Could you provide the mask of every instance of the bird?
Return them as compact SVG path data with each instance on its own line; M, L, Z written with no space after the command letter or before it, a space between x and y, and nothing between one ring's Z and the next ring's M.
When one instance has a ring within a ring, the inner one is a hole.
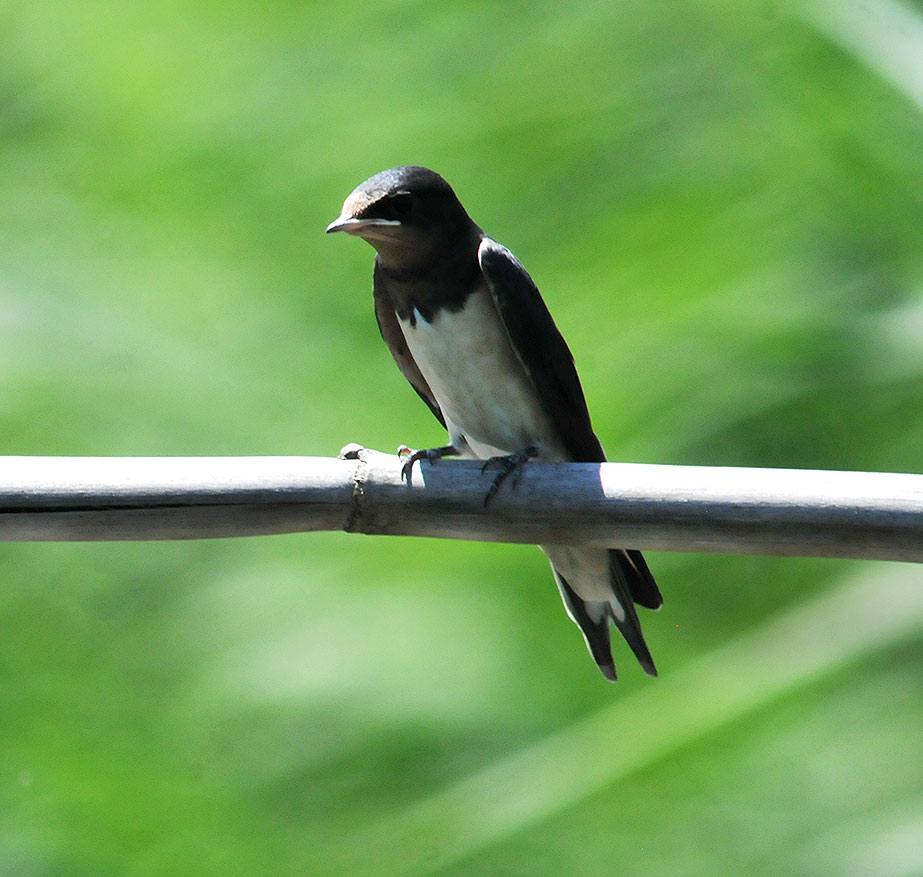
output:
M325 228L328 234L339 232L365 239L376 251L373 275L374 311L380 333L400 371L448 433L448 445L415 451L403 447L403 474L408 480L414 463L455 456L482 460L484 466L498 469L484 502L489 502L507 476L512 475L514 484L527 461L603 463L607 458L593 428L573 357L530 275L509 249L485 234L470 217L450 185L437 173L422 166L400 166L378 173L358 185L346 198L339 216ZM590 653L603 676L613 682L618 678L610 644L610 622L618 629L647 675L658 675L643 635L635 605L657 610L663 604L661 593L642 554L636 550L547 544L540 547L548 557L567 614L580 629Z

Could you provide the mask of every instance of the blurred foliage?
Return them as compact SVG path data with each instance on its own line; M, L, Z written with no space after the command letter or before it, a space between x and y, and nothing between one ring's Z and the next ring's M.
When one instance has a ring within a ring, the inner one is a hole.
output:
M519 255L538 282L577 359L598 430L613 459L653 462L919 471L923 446L923 123L919 76L923 7L889 0L861 4L859 25L844 3L475 3L52 3L37 0L0 5L0 454L333 454L349 440L381 448L440 444L440 428L404 383L376 334L370 299L371 250L356 241L324 238L323 230L355 183L393 164L424 163L446 174L477 221ZM831 633L811 601L846 588L844 575L880 582L879 614L893 604L889 566L813 560L652 555L667 606L642 618L662 679L645 679L619 642L619 686L604 685L562 609L543 557L533 548L323 535L184 544L6 545L0 551L0 873L18 874L448 873L563 874L920 873L923 869L923 765L920 636L869 637L849 651L861 625L836 630L838 657L770 692L722 654L756 649L764 624L804 609L821 641ZM555 742L538 771L517 770L530 751L614 710L627 715L590 753ZM691 732L680 717L736 691L750 692L748 708ZM466 819L449 819L437 835L413 835L414 818L448 790ZM512 781L465 785L493 768L558 792L514 801ZM642 745L652 716L658 717L659 747L617 774L602 764ZM691 691L668 680L717 664L723 671ZM777 646L791 656L815 647L810 633ZM506 815L477 834L482 804Z

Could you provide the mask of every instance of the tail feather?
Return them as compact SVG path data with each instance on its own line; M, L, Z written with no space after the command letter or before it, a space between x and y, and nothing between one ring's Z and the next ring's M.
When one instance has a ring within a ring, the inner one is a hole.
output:
M645 641L632 597L635 591L631 584L641 581L637 574L633 580L628 573L622 559L625 555L619 551L609 551L613 594L623 611L619 612L611 601L607 604L610 615L619 631L627 642L642 668L648 675L656 677L658 674L652 657Z
M592 619L588 611L588 606L573 590L562 576L552 567L565 608L572 621L580 628L592 657L605 677L612 682L617 681L617 674L611 652L608 614L603 613L600 618Z
M597 580L591 584L579 579L578 587L585 594L597 592L600 599L589 599L580 596L553 562L552 567L561 596L568 614L581 630L590 652L603 675L611 681L616 681L617 675L611 652L609 624L613 623L625 639L644 671L651 676L657 676L656 666L644 639L634 602L649 608L658 608L662 603L662 597L640 552L613 550L608 552L608 582L603 572L603 586ZM572 564L570 574L577 573Z

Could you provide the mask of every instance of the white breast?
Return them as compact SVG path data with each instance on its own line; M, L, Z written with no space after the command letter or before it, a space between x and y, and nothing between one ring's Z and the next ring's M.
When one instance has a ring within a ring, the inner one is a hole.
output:
M550 421L542 410L535 390L513 349L489 291L482 289L468 297L463 308L457 312L439 311L430 324L416 311L413 320L399 320L411 353L433 392L445 417L453 444L461 435L477 457L512 453L534 444L545 459L564 459L564 454Z

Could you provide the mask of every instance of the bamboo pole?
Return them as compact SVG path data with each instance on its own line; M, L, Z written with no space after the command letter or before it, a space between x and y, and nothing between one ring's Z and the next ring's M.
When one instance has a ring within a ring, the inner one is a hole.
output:
M494 474L476 461L447 460L415 466L410 484L402 482L398 456L350 446L338 458L294 457L154 458L0 457L0 540L26 541L194 539L328 530L526 543L562 543L679 551L817 556L923 561L923 475L882 473L626 464L527 464L517 486L506 483L486 509L483 500Z

